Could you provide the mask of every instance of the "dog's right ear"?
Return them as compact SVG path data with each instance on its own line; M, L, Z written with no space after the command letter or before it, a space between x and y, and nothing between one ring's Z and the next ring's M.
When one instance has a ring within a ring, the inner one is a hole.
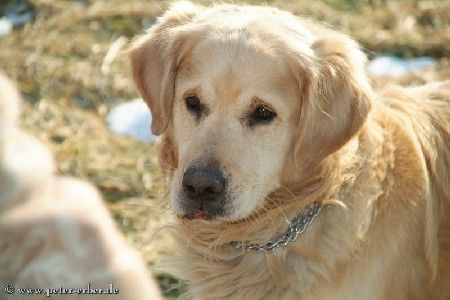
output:
M131 64L133 78L139 92L150 109L152 114L152 121L151 130L154 135L160 135L167 127L170 120L176 71L183 56L186 52L183 46L183 35L179 27L188 24L203 7L195 5L188 1L175 2L157 21L156 24L151 27L149 31L137 40L128 51Z
M295 151L296 161L302 161L302 168L306 170L316 166L326 157L339 149L359 132L366 120L371 107L372 91L371 84L365 73L366 56L360 49L357 43L345 35L329 31L323 31L311 45L312 55L307 56L303 53L299 60L302 61L301 76L297 75L302 85L303 95Z

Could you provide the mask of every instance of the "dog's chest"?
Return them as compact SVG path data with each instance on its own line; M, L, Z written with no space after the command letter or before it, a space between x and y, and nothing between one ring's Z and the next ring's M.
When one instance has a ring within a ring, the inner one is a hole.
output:
M417 288L410 286L407 290L402 281L395 283L396 278L385 272L389 267L397 264L394 256L388 257L381 255L370 260L363 260L353 261L349 266L338 267L331 270L329 266L300 256L291 256L281 251L269 254L249 254L237 263L214 262L200 261L191 261L191 266L202 266L190 273L199 275L190 278L189 292L191 299L264 299L291 300L368 299L386 299L386 293L399 297L395 299L421 299L417 297L420 291L413 291ZM419 265L419 260L412 264Z
M191 266L199 266L198 270L190 273L200 275L189 279L190 283L189 290L192 299L287 299L352 299L357 295L357 299L381 299L382 295L377 295L381 290L372 282L380 282L380 280L373 280L382 275L381 265L377 264L353 266L354 270L346 274L341 274L341 280L335 281L330 276L328 266L299 256L288 255L283 250L269 254L259 253L249 253L238 262L231 263L200 260L196 262L191 261ZM371 274L371 280L367 280L365 274Z
M189 279L189 291L192 299L277 299L298 299L298 294L292 289L293 283L297 281L283 261L281 253L274 252L269 254L261 253L249 253L235 261L229 261L207 260L203 257L198 256L196 261L191 261L190 266L196 266L197 270L190 272L194 276ZM302 283L298 281L297 285Z

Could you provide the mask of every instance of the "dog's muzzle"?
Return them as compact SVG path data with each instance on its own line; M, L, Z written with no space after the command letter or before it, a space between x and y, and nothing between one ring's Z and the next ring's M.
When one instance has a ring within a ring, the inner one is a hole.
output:
M183 197L181 205L188 218L199 218L210 219L218 216L223 215L226 196L227 181L217 163L213 163L205 166L201 166L194 164L188 167L183 175L182 184L182 189Z

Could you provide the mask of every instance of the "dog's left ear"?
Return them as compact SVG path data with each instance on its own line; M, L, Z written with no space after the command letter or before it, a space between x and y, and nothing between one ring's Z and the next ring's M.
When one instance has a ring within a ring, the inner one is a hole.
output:
M342 34L326 32L323 37L319 37L312 45L313 54L308 63L316 66L311 70L304 72L302 87L303 93L302 97L300 121L295 149L295 159L305 168L309 168L319 163L327 156L339 149L357 133L366 119L371 106L370 102L371 96L371 85L365 73L365 67L366 57L355 42ZM304 63L302 69L308 70Z
M166 129L170 121L173 96L176 72L179 66L181 60L188 50L188 46L194 44L194 37L190 30L185 29L192 20L202 8L188 1L180 1L174 3L157 21L146 34L138 39L128 51L133 78L139 92L151 111L152 115L152 123L151 128L154 135L161 135Z

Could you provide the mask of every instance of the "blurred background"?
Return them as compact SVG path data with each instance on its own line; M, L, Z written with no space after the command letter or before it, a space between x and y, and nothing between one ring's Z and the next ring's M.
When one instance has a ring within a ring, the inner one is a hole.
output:
M135 35L152 25L169 2L150 0L0 0L0 70L16 81L25 101L22 106L21 123L26 130L37 137L54 152L59 174L79 177L88 180L99 188L118 225L133 245L140 250L150 267L175 251L168 232L154 232L171 218L164 182L159 171L155 147L149 130L150 116L142 102L135 100L138 96L132 83L126 57L123 53ZM253 0L245 3L274 5L298 15L312 17L348 34L361 43L370 60L368 71L376 87L395 82L403 85L418 84L450 78L450 0L390 0L273 0L261 1ZM157 278L166 297L177 297L183 285L166 274L160 273ZM213 2L204 0L196 3L207 4Z

